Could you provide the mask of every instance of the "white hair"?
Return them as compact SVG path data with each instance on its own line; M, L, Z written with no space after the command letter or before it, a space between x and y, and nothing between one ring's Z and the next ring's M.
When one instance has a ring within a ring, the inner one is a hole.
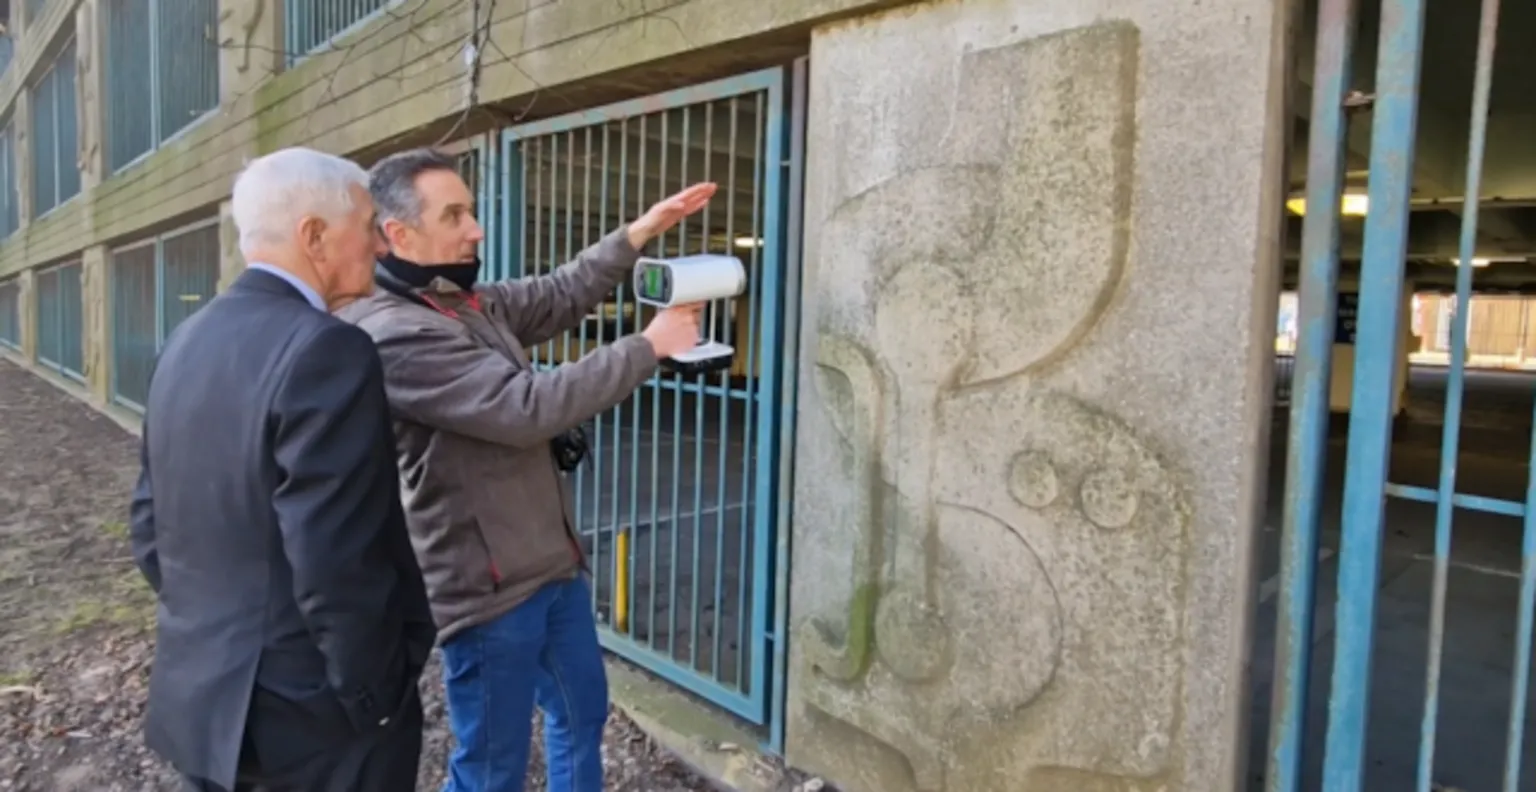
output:
M362 167L347 159L308 148L294 147L280 150L253 160L235 180L231 198L233 221L239 233L240 250L246 255L264 245L282 245L290 242L299 221L306 216L317 216L332 221L338 221L355 208L352 187L367 193L369 176Z

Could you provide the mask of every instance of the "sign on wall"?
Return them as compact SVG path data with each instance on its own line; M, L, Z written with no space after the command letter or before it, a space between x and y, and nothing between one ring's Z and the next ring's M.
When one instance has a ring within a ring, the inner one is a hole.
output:
M1359 294L1354 292L1340 292L1338 295L1334 336L1334 344L1355 345Z

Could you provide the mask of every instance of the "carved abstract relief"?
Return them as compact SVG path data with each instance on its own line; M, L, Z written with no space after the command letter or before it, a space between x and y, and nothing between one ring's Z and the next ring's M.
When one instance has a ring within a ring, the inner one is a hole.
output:
M250 70L255 35L263 17L268 3L263 0L258 2L247 2L234 7L227 6L219 13L218 22L220 30L218 37L220 50L239 47L241 60L235 65L235 71L242 74ZM237 8L245 12L236 17Z
M798 636L806 703L873 736L906 757L917 789L1014 789L1019 779L991 779L1001 756L1023 755L1025 767L1068 767L1106 778L1155 776L1168 764L1178 697L1178 668L1136 669L1134 650L1169 658L1180 637L1183 541L1188 511L1168 469L1125 424L1071 397L1038 389L1037 374L1067 356L1103 317L1121 283L1128 251L1138 36L1129 24L1111 23L963 56L947 135L910 168L837 204L821 228L815 389L844 450L856 519L850 600L841 619L812 619ZM1073 737L1049 728L1095 716L1133 725ZM1149 580L1113 580L1122 574L1146 574Z
M1179 477L1159 452L1125 422L1080 399L1019 380L1000 388L963 393L945 402L940 419L952 440L937 453L940 467L968 472L940 480L937 496L942 502L962 499L999 516L1036 544L1059 591L1064 629L1059 670L1053 682L1052 701L1015 743L1027 747L1034 771L1064 768L1134 779L1158 779L1170 769L1182 685L1183 609L1191 512ZM1019 426L1008 442L955 430L964 426ZM981 491L966 479L1002 482Z

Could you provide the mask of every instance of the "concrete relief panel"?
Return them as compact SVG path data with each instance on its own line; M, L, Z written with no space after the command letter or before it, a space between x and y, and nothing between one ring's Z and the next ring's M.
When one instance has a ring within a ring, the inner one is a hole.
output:
M13 135L13 147L12 162L16 176L16 198L20 228L25 229L30 223L33 217L32 164L32 149L33 143L30 137L31 123L31 97L29 91L18 91L10 121Z
M103 181L105 164L101 141L104 118L102 98L102 72L98 67L96 54L102 50L95 18L100 10L97 2L85 2L76 10L77 108L77 166L80 170L82 189L88 189Z
M1182 618L1191 506L1166 458L1125 419L1051 386L1048 378L1101 323L1125 280L1132 215L1140 34L1131 22L1109 21L986 49L963 48L955 63L933 62L933 76L871 81L890 94L812 108L833 117L816 123L809 180L821 191L808 208L807 321L815 326L801 398L795 525L790 751L792 760L823 771L853 790L1124 790L1168 788L1176 770L1184 663ZM893 148L903 153L880 180L832 163L838 157L877 159ZM894 126L898 144L857 143L863 122ZM812 55L812 96L837 72ZM947 42L951 32L935 24L923 34ZM932 42L907 42L912 52L933 55Z
M220 54L221 104L226 106L253 90L263 80L276 73L284 56L280 21L282 0L219 0L219 8L217 36Z

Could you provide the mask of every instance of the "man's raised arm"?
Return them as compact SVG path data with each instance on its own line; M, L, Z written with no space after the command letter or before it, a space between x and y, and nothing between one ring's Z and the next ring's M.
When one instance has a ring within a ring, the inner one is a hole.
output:
M642 250L650 241L674 227L684 218L702 209L717 191L714 183L700 183L692 186L654 205L639 219L606 235L597 243L583 250L576 259L545 275L512 279L485 285L480 292L503 306L507 329L526 346L535 346L575 327L624 280L634 268Z
M372 329L385 369L390 404L398 418L509 447L528 448L544 443L597 414L622 402L653 374L659 359L688 350L697 342L699 305L661 310L643 333L632 334L599 348L576 361L545 372L522 368L505 356L476 343L447 325L411 326L390 324L376 316L362 325Z

